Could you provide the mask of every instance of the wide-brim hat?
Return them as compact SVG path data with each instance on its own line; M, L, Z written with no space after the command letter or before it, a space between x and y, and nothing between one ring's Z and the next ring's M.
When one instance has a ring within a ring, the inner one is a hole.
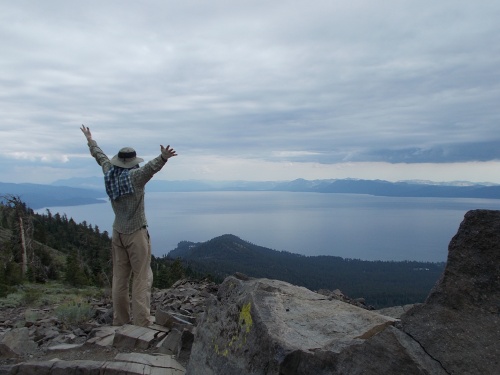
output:
M114 165L123 168L131 168L144 161L145 160L136 156L136 151L131 147L125 147L119 150L118 154L113 157L110 162Z

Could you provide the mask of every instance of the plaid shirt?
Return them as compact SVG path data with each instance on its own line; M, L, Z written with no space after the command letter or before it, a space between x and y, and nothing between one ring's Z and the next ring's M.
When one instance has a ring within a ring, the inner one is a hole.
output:
M123 168L117 166L113 166L106 172L104 176L105 184L106 191L111 200L116 200L123 195L130 194L134 193L134 189L130 178L129 169Z
M159 156L139 168L129 170L129 174L134 192L131 194L124 195L116 200L111 200L111 204L115 215L115 219L113 225L113 229L117 230L119 233L128 234L132 233L147 225L144 206L144 191L146 183L152 178L154 174L160 171L166 162ZM102 168L104 175L113 167L109 159L99 147L96 142L92 140L88 144L91 154Z

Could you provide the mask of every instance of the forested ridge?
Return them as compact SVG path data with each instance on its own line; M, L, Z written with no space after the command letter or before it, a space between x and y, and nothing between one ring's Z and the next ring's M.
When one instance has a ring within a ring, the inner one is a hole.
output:
M339 289L351 298L365 298L367 303L377 307L381 307L423 302L444 270L445 263L438 263L407 261L400 262L390 261L365 261L357 259L348 259L332 256L307 256L268 249L245 241L233 235L224 235L203 243L181 242L177 248L167 255L172 258L182 258L185 265L200 273L210 273L218 280L236 272L241 272L249 276L283 280L312 290L327 289L331 290Z

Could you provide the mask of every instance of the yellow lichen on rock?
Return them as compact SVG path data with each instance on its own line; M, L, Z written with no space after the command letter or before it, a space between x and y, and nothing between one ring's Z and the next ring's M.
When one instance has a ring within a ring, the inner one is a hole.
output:
M243 306L241 311L240 314L240 324L245 325L246 333L249 333L252 325L253 323L251 313L251 303L249 302Z
M246 342L247 338L253 324L251 313L251 304L250 302L244 305L243 305L240 311L239 318L238 322L240 326L240 329L232 335L228 343L223 343L220 347L221 341L225 341L221 335L220 340L212 339L212 343L214 343L214 352L218 355L226 357L230 354L230 349L235 350L241 349ZM216 341L220 341L217 344Z

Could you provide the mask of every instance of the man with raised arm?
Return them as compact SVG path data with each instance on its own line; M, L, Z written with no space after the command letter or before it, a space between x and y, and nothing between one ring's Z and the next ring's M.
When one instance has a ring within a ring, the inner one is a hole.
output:
M110 160L93 139L89 128L82 125L81 130L86 137L91 154L102 168L106 191L110 199L115 216L113 225L112 244L113 277L112 282L113 317L113 325L123 325L131 322L138 326L147 326L151 324L150 311L150 301L153 276L150 264L151 258L151 247L144 207L145 184L152 178L154 174L160 171L170 158L178 154L169 146L165 148L160 144L161 154L140 167L139 163L145 161L136 155L136 151L130 147L124 147ZM132 321L130 310L129 281L133 274L132 297Z

